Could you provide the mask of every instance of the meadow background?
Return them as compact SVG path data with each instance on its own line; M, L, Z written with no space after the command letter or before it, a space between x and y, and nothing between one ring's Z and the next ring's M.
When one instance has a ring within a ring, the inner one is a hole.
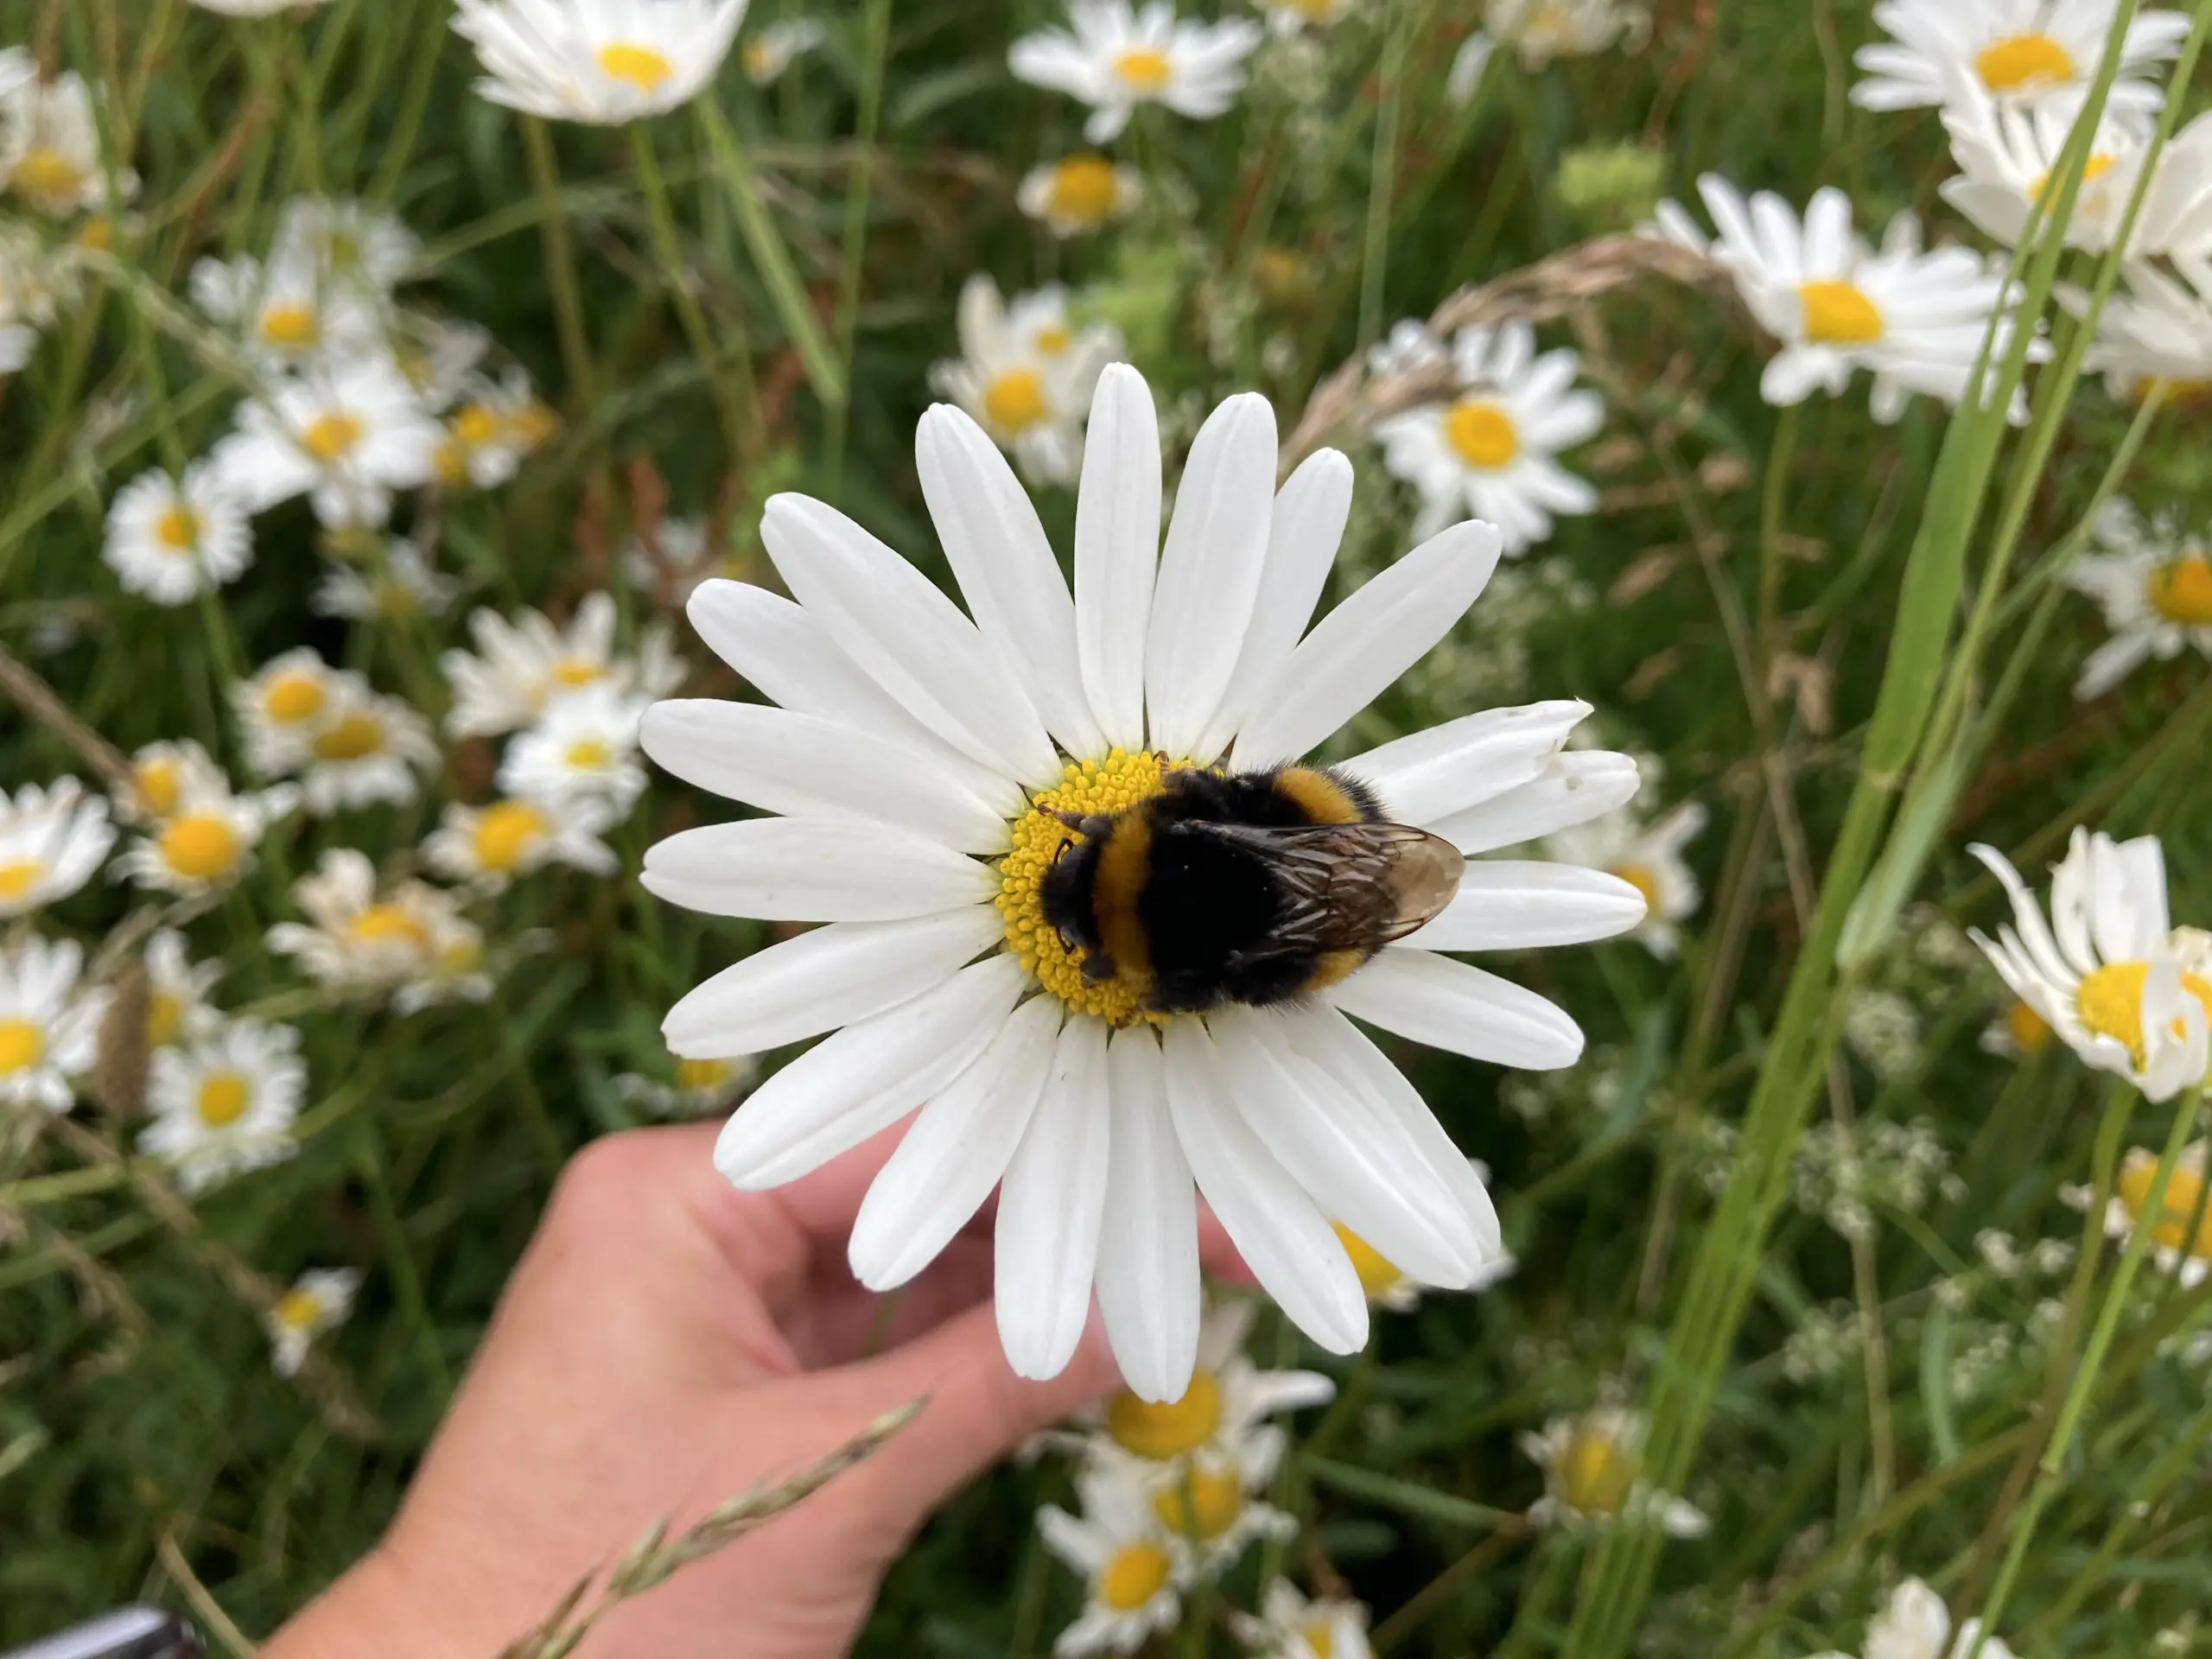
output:
M2084 702L2072 694L2106 632L2044 556L2067 541L2106 482L2195 526L2212 505L2202 405L2180 397L2144 418L2094 376L1986 466L1988 505L1921 621L1939 632L1916 721L1948 671L1977 718L2001 678L2000 721L1891 742L1876 817L1847 823L1950 416L1925 398L1891 428L1869 418L1863 384L1783 416L1760 399L1768 345L1723 283L1617 238L1712 168L1799 204L1832 183L1850 194L1862 231L1916 208L1936 233L1986 246L1936 194L1952 167L1935 112L1873 114L1847 101L1853 50L1875 36L1861 0L1658 0L1644 41L1532 67L1509 47L1465 103L1446 87L1481 9L1461 0L1359 0L1328 28L1269 39L1219 119L1144 113L1112 149L1147 181L1142 203L1094 236L1048 237L1014 200L1023 175L1078 147L1084 111L1019 82L1006 60L1014 37L1060 20L1057 6L885 0L807 12L824 30L818 48L764 86L731 65L709 93L741 150L797 292L764 279L731 156L690 111L651 128L671 222L658 226L624 130L521 122L474 95L445 0L338 0L311 13L240 21L178 0L0 0L0 39L105 86L109 162L142 181L127 212L48 215L0 194L5 236L30 238L67 266L59 302L25 367L0 383L0 646L56 693L89 736L11 683L0 745L10 788L72 774L104 789L94 756L190 736L244 777L229 687L289 648L308 645L437 720L452 702L441 651L486 607L568 615L585 594L613 592L631 650L656 618L674 618L693 696L736 693L625 553L671 516L702 518L724 568L772 580L754 536L762 501L798 488L834 502L937 575L911 448L971 272L1009 291L1067 283L1077 318L1118 326L1155 390L1171 476L1198 417L1234 390L1272 397L1287 434L1317 388L1403 318L1471 287L1571 346L1607 404L1604 430L1571 463L1603 494L1502 575L1451 641L1347 737L1348 748L1483 706L1579 695L1608 746L1661 761L1639 809L1697 802L1702 900L1678 956L1631 940L1531 956L1510 969L1573 1012L1592 1037L1574 1070L1541 1078L1406 1048L1400 1056L1458 1141L1489 1164L1516 1274L1380 1315L1369 1351L1342 1362L1262 1314L1254 1350L1332 1373L1334 1406L1302 1414L1276 1498L1299 1535L1269 1549L1310 1587L1357 1595L1403 1652L1728 1656L1859 1651L1860 1630L1902 1575L1974 1607L2037 1515L2002 1630L2021 1654L2181 1655L2212 1645L2211 1290L2146 1269L2127 1296L2088 1411L2050 1478L2031 1481L2119 1248L2084 1268L2081 1248L2102 1235L2063 1189L2109 1178L2116 1149L2164 1142L2173 1109L2142 1108L2095 1155L2104 1083L2055 1044L2018 1058L1986 1052L2010 999L1964 940L2003 908L1967 842L1987 841L2037 880L2075 824L2164 838L2178 918L2212 907L2212 680L2192 652ZM99 879L37 918L119 972L165 906L199 958L221 960L218 1003L300 1032L308 1078L296 1157L189 1198L136 1145L137 1124L88 1101L67 1120L27 1107L0 1118L0 1643L141 1595L176 1598L188 1578L241 1631L262 1634L378 1535L565 1156L591 1138L651 1120L627 1075L672 1084L656 1027L675 999L767 931L659 905L631 880L643 848L720 807L660 775L614 828L624 874L550 868L469 910L497 984L480 1001L401 1014L338 995L264 943L334 845L398 869L448 801L492 793L492 749L442 735L417 798L270 830L254 870L228 892L191 905ZM117 488L162 459L203 454L230 426L240 372L184 293L201 256L265 251L290 198L325 193L389 207L422 239L402 296L412 309L481 326L560 417L497 487L408 497L394 525L458 586L443 613L421 605L346 620L310 602L327 563L372 576L386 545L329 535L299 502L260 516L252 569L180 608L125 593L100 559ZM1053 1459L979 1484L893 1575L863 1650L982 1655L1046 1651L1081 1589L1039 1543L1034 1510L1069 1491ZM1703 1538L1531 1525L1545 1486L1516 1440L1549 1418L1640 1400L1656 1412L1649 1472L1712 1518ZM267 1312L301 1271L350 1266L363 1274L353 1314L296 1377L272 1370ZM1338 435L1359 469L1338 594L1410 546L1414 497L1357 431ZM1916 822L1891 887L1836 962L1897 776L1946 787ZM1978 592L1999 503L2017 505L2003 628L1968 662L1940 637ZM1254 1604L1261 1551L1224 1581L1221 1604ZM1173 1651L1233 1651L1204 1616ZM1038 491L1065 550L1071 491ZM795 304L827 356L810 366L796 346ZM2046 629L2022 655L2019 623L2047 594ZM2205 101L2202 78L2178 94L2184 118Z

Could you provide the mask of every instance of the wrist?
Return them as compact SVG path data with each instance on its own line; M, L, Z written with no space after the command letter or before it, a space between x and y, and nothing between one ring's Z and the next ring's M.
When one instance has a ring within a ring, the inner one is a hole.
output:
M396 1654L412 1659L494 1659L529 1625L531 1615L505 1620L495 1610L481 1605L482 1586L474 1598L450 1593L450 1587L426 1582L382 1543L359 1561L277 1631L260 1649L261 1659L390 1659Z

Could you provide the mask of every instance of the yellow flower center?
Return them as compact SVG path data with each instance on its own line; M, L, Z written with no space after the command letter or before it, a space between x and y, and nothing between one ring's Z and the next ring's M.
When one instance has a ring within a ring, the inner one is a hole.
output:
M1643 898L1649 911L1657 912L1660 904L1659 880L1657 872L1650 864L1639 861L1627 861L1611 867L1609 873L1636 888Z
M1504 468L1516 458L1521 446L1516 427L1510 415L1498 404L1481 398L1467 398L1453 404L1443 419L1445 435L1455 452L1470 467L1488 470Z
M2138 378L2128 391L2133 401L2139 405L2155 391L2161 392L2167 409L2196 410L2212 404L2212 378L2150 375Z
M1310 22L1321 23L1330 21L1338 0L1283 0L1288 10Z
M2189 1227L2204 1198L2204 1177L2202 1170L2180 1163L2171 1171L2152 1236L2156 1245L2200 1259L2212 1258L2212 1205L2197 1223L2193 1236ZM2118 1178L2118 1192L2129 1217L2141 1225L2151 1199L2158 1160L2140 1150L2130 1153Z
M385 747L385 731L380 720L366 711L346 714L313 740L312 749L318 760L339 763L359 760L379 753Z
M146 1040L150 1047L166 1046L175 1040L180 1030L185 1009L182 999L172 991L156 991L150 995L148 1007Z
M1219 1387L1212 1372L1202 1367L1195 1370L1186 1393L1174 1402L1147 1402L1126 1389L1109 1399L1105 1415L1107 1432L1123 1449L1147 1459L1164 1461L1203 1446L1215 1435L1222 1420Z
M1122 50L1114 60L1113 71L1128 90L1142 96L1154 96L1164 90L1172 77L1172 65L1166 51L1157 47L1139 47Z
M0 863L0 900L20 899L31 891L43 871L42 862L36 859L19 859Z
M2146 1057L2141 1005L2150 969L2146 963L2137 961L2107 963L2085 976L2077 993L2077 1011L2084 1027L2094 1033L2126 1045L2137 1068L2143 1066ZM2203 1005L2208 1019L2212 1019L2212 983L2191 973L2181 976L2183 988Z
M552 670L552 677L556 683L564 688L575 688L594 683L605 676L606 664L595 660L580 658L567 658L556 662Z
M245 1114L252 1096L247 1079L233 1072L216 1072L206 1077L200 1085L196 1103L196 1111L203 1125L209 1129L222 1129L233 1124Z
M1071 342L1071 331L1064 324L1053 324L1039 328L1033 337L1033 343L1037 350L1047 356L1058 356L1065 352Z
M559 417L548 405L534 399L508 417L508 428L513 441L525 448L535 449L550 440L559 430Z
M1565 1503L1585 1515L1616 1515L1624 1507L1641 1471L1640 1458L1600 1429L1584 1426L1574 1430L1558 1461L1556 1471Z
M164 511L156 520L154 528L155 539L161 547L174 554L182 554L194 548L200 534L201 524L198 515L186 505L174 505Z
M2085 187L2101 177L2115 164L2116 157L2107 153L2094 153L2090 156L2084 166L2082 183ZM2047 171L2039 175L2031 185L2028 193L2031 201L2041 206L2053 182L2053 175Z
M1243 1509L1244 1497L1241 1478L1234 1470L1209 1471L1188 1468L1173 1484L1162 1486L1153 1496L1154 1512L1172 1531L1197 1541L1204 1541L1224 1536L1234 1524Z
M500 874L512 874L544 836L549 828L544 814L526 802L505 799L488 807L478 817L473 837L473 852L480 868Z
M300 351L313 347L320 340L320 322L313 307L297 302L271 305L262 312L258 326L262 337L267 343L287 350Z
M466 405L452 417L452 431L461 442L472 448L481 448L497 442L506 425L498 412L480 401Z
M344 412L328 412L315 419L301 435L301 444L314 459L327 466L344 459L359 443L364 433L364 424L359 417Z
M1018 368L1001 372L988 383L982 397L988 422L1007 433L1017 434L1046 419L1048 408L1040 376L1034 370Z
M398 904L387 902L370 905L354 916L347 925L349 932L357 941L370 944L400 943L427 950L429 943L427 929L415 915Z
M2069 82L2076 78L2076 67L2068 49L2045 33L2030 32L1999 40L1980 51L1974 59L1975 67L1988 91L1999 94Z
M472 931L456 936L443 946L437 956L437 969L444 976L460 976L475 972L483 960L483 947L480 938Z
M10 178L12 187L34 198L57 201L73 197L80 191L88 175L86 171L54 146L38 144L32 146L17 162Z
M1333 1223L1333 1230L1350 1258L1364 1293L1370 1298L1381 1297L1397 1287L1405 1277L1400 1268L1357 1234L1340 1223Z
M1053 169L1048 199L1051 210L1057 216L1084 225L1101 225L1114 213L1119 200L1118 179L1113 164L1102 156L1071 156L1058 162Z
M613 756L610 747L604 740L594 737L585 737L571 742L565 752L564 761L570 769L579 771L595 771L606 767Z
M624 82L647 96L654 92L672 75L674 66L664 54L647 46L616 42L600 48L594 55L599 67L609 78Z
M416 608L416 595L404 582L394 577L386 576L378 579L373 586L372 596L377 613L387 620L401 621L412 615Z
M22 1019L0 1019L0 1077L10 1076L37 1065L45 1055L46 1039L42 1026Z
M1172 1560L1165 1548L1150 1541L1137 1541L1122 1546L1101 1566L1095 1586L1096 1598L1105 1606L1116 1612L1133 1612L1145 1606L1166 1585L1172 1572Z
M2164 619L2187 626L2212 626L2212 558L2199 551L2162 563L2152 571L2148 581L2148 598L2153 608Z
M1124 976L1087 981L1082 974L1083 947L1069 948L1044 914L1040 887L1048 868L1078 837L1052 813L1104 814L1117 812L1160 791L1163 766L1160 756L1115 748L1103 761L1066 764L1060 785L1032 797L1032 810L1011 827L1011 848L1001 864L1001 891L995 901L1003 918L1007 946L1044 987L1073 1009L1122 1027L1142 1020L1165 1024L1164 1017L1148 1014L1141 1006L1146 987Z
M156 756L137 764L132 773L133 791L143 808L154 816L166 817L175 811L178 804L181 787L180 769L176 761L165 756Z
M1335 1632L1333 1624L1328 1618L1309 1618L1300 1626L1300 1636L1315 1659L1334 1659Z
M734 1071L732 1063L721 1059L679 1059L675 1065L675 1078L677 1087L685 1090L702 1091L718 1089L727 1084Z
M448 488L459 488L469 481L468 448L457 438L448 436L438 443L433 454L433 467L439 482Z
M311 1330L320 1320L322 1312L322 1301L314 1292L296 1287L280 1298L273 1309L273 1319L278 1325L289 1331L298 1332Z
M271 681L263 693L263 711L270 722L281 725L296 725L315 718L321 711L326 694L322 682L312 675L288 671Z
M2031 1055L2041 1052L2052 1039L2054 1033L2051 1027L2035 1009L2024 1001L2016 1001L2005 1011L2004 1020L2005 1032L2023 1055Z
M212 880L229 874L236 866L241 850L238 836L226 818L215 813L194 813L175 817L162 828L156 845L163 862L178 875L194 880Z
M1885 329L1881 314L1870 297L1859 287L1847 281L1821 281L1804 282L1797 289L1802 309L1804 333L1810 342L1832 345L1856 345L1874 342L1883 338Z

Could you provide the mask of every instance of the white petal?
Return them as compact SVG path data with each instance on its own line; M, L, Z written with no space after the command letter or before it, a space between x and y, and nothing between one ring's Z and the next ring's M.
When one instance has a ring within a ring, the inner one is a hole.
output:
M774 814L850 817L903 826L957 851L981 854L1001 852L1007 844L1007 821L922 752L870 731L768 705L707 700L670 700L648 708L639 730L640 747L664 770L698 787Z
M1125 364L1106 368L1096 388L1086 435L1074 537L1075 587L1079 662L1089 700L1107 742L1135 752L1145 744L1144 703L1146 651L1160 542L1161 471L1157 417L1149 390L1139 372Z
M699 985L678 1002L663 1020L662 1033L671 1052L688 1058L731 1058L761 1052L893 1008L947 979L1003 933L996 912L988 906L967 906L939 915L886 923L841 923L809 931L753 954Z
M1584 1039L1577 1025L1547 999L1495 975L1433 952L1393 947L1387 950L1326 995L1343 1011L1415 1041L1491 1063L1530 1070L1552 1070L1571 1065L1580 1057Z
M1501 554L1503 541L1495 526L1472 520L1452 526L1389 567L1332 611L1293 653L1236 744L1235 763L1242 768L1296 760L1335 732L1427 652L1458 621L1487 583Z
M1311 1199L1255 1135L1227 1096L1218 1050L1200 1020L1181 1019L1168 1027L1162 1039L1166 1088L1177 1135L1201 1192L1259 1283L1300 1329L1333 1353L1356 1352L1366 1341L1368 1318L1364 1294L1344 1246Z
M1564 751L1554 756L1535 778L1473 807L1431 822L1427 827L1471 856L1529 842L1586 822L1625 804L1636 793L1640 782L1634 761L1627 755L1601 751Z
M745 1190L766 1190L799 1177L888 1128L969 1066L1004 1023L1027 979L1016 957L1001 954L976 963L930 992L877 1016L843 1028L769 1077L729 1119L715 1144L715 1166L733 1185Z
M1535 779L1574 726L1591 711L1587 703L1568 700L1484 711L1412 734L1341 763L1344 770L1371 785L1395 820L1421 826L1459 814Z
M666 838L648 850L640 880L648 891L667 901L709 914L791 921L887 921L930 915L964 905L987 905L1001 883L988 867L909 831L846 819L772 817L702 827Z
M1003 1173L1027 1128L1046 1079L1065 1007L1055 997L1037 996L1015 1011L973 1064L928 1100L868 1190L854 1224L848 1258L856 1279L871 1290L885 1291L906 1283L928 1265L972 1217Z
M1066 1366L1082 1337L1090 1308L1108 1184L1109 1133L1106 1025L1095 1019L1075 1017L1063 1026L1039 1105L1003 1178L995 1242L995 1304L1002 1345L1015 1374L1034 1379L1054 1377Z
M1114 1033L1107 1052L1110 1127L1106 1197L1096 1267L1097 1300L1109 1340L1128 1387L1142 1399L1156 1402L1177 1401L1187 1391L1197 1357L1201 1309L1195 1194L1189 1169L1169 1116L1159 1041L1148 1029L1141 1027Z
M1264 397L1245 392L1225 400L1208 419L1193 442L1163 549L1152 607L1145 673L1149 744L1173 758L1212 759L1192 752L1228 688L1254 609L1270 531L1277 435L1273 411Z
M1611 938L1631 930L1644 919L1648 907L1641 893L1629 882L1599 870L1535 861L1480 861L1466 865L1457 895L1440 914L1401 943L1410 948L1445 951L1505 950L1580 944Z
M1061 764L1025 692L966 617L909 562L843 515L810 498L785 493L771 499L762 518L761 540L791 590L864 671L932 731L970 759L1038 786L1058 779Z
M1017 676L1046 728L1071 754L1103 753L1105 745L1084 692L1077 653L1075 608L1033 503L1001 452L970 416L957 408L940 404L925 413L917 436L917 462L925 497L947 557L977 626Z

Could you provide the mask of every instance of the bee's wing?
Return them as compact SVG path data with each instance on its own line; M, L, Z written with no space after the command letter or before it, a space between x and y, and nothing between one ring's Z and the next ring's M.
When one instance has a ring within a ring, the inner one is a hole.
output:
M1452 843L1418 828L1377 821L1278 828L1209 823L1203 830L1256 853L1268 862L1287 901L1273 934L1282 946L1319 951L1375 949L1409 935L1440 914L1457 892L1465 860Z

